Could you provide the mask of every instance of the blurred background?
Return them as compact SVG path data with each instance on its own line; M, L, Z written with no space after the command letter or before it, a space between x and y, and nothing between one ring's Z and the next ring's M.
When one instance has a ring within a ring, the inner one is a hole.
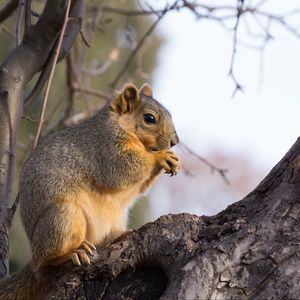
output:
M145 195L140 198L130 212L129 226L134 229L165 214L187 212L199 215L213 215L224 209L230 204L243 198L260 182L289 149L299 136L300 128L299 116L300 106L299 70L300 64L299 2L294 0L242 1L231 0L217 1L156 1L114 0L110 1L88 1L81 34L69 55L57 67L50 95L43 135L78 122L91 115L108 101L114 91L130 80L139 86L146 81L153 85L154 97L166 106L172 114L181 143L174 149L182 159L183 169L175 178L162 175L158 183ZM18 163L16 183L16 193L18 186L18 177L24 161L30 152L43 99L43 93L26 107L22 121L20 139L18 146ZM30 248L17 212L10 236L10 248L11 270L17 270L30 259ZM4 59L15 46L16 13L0 25L0 62ZM38 15L43 9L44 1L32 1L32 8ZM25 97L30 93L37 80L38 76L29 84ZM0 0L0 8L8 1ZM129 60L129 68L124 67Z

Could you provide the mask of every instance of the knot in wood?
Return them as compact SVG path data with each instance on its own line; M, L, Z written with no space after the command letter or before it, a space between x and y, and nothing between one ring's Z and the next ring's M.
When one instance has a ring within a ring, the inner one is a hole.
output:
M293 161L292 165L295 171L299 171L300 167L300 155L296 157Z
M296 157L292 162L292 174L291 178L293 183L300 182L300 155Z

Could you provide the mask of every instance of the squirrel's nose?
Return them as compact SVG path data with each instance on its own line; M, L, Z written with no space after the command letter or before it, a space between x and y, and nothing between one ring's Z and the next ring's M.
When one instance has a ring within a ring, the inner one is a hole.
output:
M179 143L179 139L176 133L175 134L171 139L170 144L171 148L172 147Z

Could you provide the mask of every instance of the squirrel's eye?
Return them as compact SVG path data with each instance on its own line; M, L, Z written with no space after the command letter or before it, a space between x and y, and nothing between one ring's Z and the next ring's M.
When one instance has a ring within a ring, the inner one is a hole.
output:
M149 113L148 114L144 114L144 121L147 123L151 124L155 124L156 122L155 116Z

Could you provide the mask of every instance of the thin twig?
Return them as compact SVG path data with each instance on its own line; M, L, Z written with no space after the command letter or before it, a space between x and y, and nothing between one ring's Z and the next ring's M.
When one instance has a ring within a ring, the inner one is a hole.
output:
M3 32L7 34L11 39L15 40L15 36L13 32L6 26L3 24L1 24L0 27L0 32Z
M104 93L99 91L86 88L82 87L76 87L75 86L74 91L87 94L103 99L107 101L110 101L111 99L111 97Z
M40 16L40 14L38 12L31 10L31 15L34 17L39 18Z
M104 5L99 8L104 12L107 12L121 15L128 16L133 16L131 17L137 16L154 15L161 14L165 12L165 7L164 9L156 10L138 10L124 9L122 8L105 5ZM183 7L184 7L184 5L180 6L176 6L172 5L173 6L168 9L171 10L179 9ZM96 9L92 7L91 7L91 9Z
M21 36L21 26L24 10L24 0L19 0L19 5L17 17L16 24L16 46L17 48L20 44Z
M234 65L236 56L237 48L237 40L238 28L240 20L241 12L243 9L243 5L244 1L242 0L237 0L237 10L236 21L233 31L234 29L233 42L233 48L231 57L231 61L230 66L229 75L232 79L235 85L235 88L233 92L232 97L234 97L238 90L243 91L243 87L241 85L237 80L234 71Z
M63 103L63 101L66 91L67 90L63 89L60 94L56 97L57 101L54 104L52 108L52 111L50 111L47 117L47 119L44 124L45 124L47 134L53 130L52 128L50 130L49 128L52 120L54 116L55 116L58 114L58 110L59 108ZM58 123L54 126L53 127L55 128L59 127L60 122L56 122Z
M76 88L79 92L80 91L83 89L83 85L81 81L80 76L77 71L74 65L72 63L71 67L73 67L69 70L72 71L72 75L73 79L72 84L72 89L75 91ZM86 93L82 93L83 99L88 113L91 113L92 111L92 110L89 99L87 98L89 98ZM75 83L76 81L76 85Z
M68 0L63 24L61 32L59 37L58 44L55 50L55 55L50 74L49 79L47 83L45 95L41 112L39 120L39 124L36 133L33 145L33 149L35 149L38 143L41 131L44 121L45 113L51 85L55 69L59 54L67 24L69 20L69 15L71 3L71 0Z
M75 41L76 36L79 31L81 27L82 16L83 12L83 8L82 8L84 0L80 0L78 1L72 1L71 7L71 11L69 15L70 21L66 29L58 58L58 61L60 61L64 58L71 48ZM43 67L42 71L35 85L28 96L26 98L24 102L25 104L25 109L37 99L43 90L48 80L55 55L55 52L52 50L49 54L48 58L46 62ZM58 42L59 37L57 37L53 46L52 45L52 49L56 49Z
M39 120L36 120L27 115L24 115L21 117L27 120L32 123L39 123Z
M181 168L185 175L190 177L194 177L194 174L191 172L189 170L182 161L181 163Z
M112 66L113 62L117 61L119 59L120 53L120 49L116 47L114 47L110 52L107 59L102 63L99 65L95 65L95 63L93 63L93 66L89 69L85 68L81 68L80 72L81 71L85 74L89 76L92 76L97 77L105 72Z
M117 75L113 82L111 83L111 87L114 88L115 88L119 81L126 71L131 63L133 59L144 43L147 38L153 31L159 22L168 11L169 10L167 10L163 12L151 26L146 32L143 36L139 41L136 46L132 51L126 62L123 67Z
M81 36L81 38L84 44L89 48L90 48L90 46L87 40L84 35L82 30L79 31L81 32L79 32Z
M193 151L185 144L181 142L179 143L180 147L197 160L200 161L206 165L211 169L211 172L215 172L215 171L220 174L220 175L227 184L230 184L229 180L226 176L226 173L229 171L226 169L220 168L216 166L204 158L200 156Z
M102 18L102 12L98 7L97 10L95 17L92 20L88 21L88 25L86 30L86 34L83 41L85 45L90 45L91 41L92 41L95 30L97 27ZM83 47L83 49L81 53L80 54L77 65L80 70L86 63L88 55L88 51L89 47ZM83 34L82 37L83 39Z

